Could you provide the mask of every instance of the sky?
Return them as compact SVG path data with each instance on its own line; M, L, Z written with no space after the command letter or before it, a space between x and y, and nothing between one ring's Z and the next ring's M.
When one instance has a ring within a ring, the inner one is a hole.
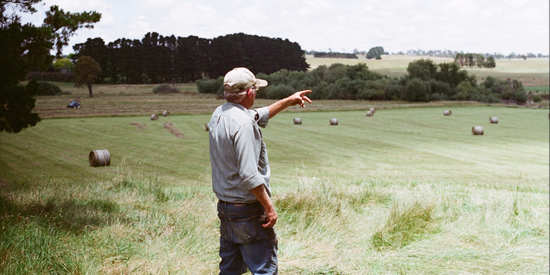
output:
M156 32L165 36L186 37L192 35L204 38L213 38L235 33L239 33L285 39L296 42L305 50L342 52L367 51L374 46L381 46L389 53L410 50L448 50L481 53L523 54L530 53L548 55L550 46L549 15L549 0L361 0L219 0L45 0L36 6L38 12L32 15L25 15L21 21L40 25L49 6L57 5L63 10L73 12L96 11L102 14L100 22L96 23L94 29L81 29L70 39L70 46L64 47L63 54L73 53L72 45L85 42L87 38L101 37L107 43L122 38L141 40L147 32Z

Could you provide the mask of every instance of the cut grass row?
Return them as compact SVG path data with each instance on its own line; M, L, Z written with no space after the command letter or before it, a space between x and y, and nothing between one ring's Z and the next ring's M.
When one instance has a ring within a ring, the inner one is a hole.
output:
M546 166L533 166L531 159L544 159L548 152L548 114L546 109L536 109L493 107L463 107L455 106L451 117L443 116L444 107L384 109L378 110L374 117L365 117L365 111L284 113L270 121L270 126L264 130L267 144L276 148L270 151L270 156L276 160L273 167L274 173L280 176L293 178L293 173L288 173L289 169L304 165L313 169L320 168L351 180L357 175L387 175L401 179L411 177L424 180L449 180L466 177L488 183L512 180L522 174L535 181L547 178ZM172 115L153 122L148 116L57 119L47 120L16 135L2 133L0 143L1 160L0 177L6 179L28 178L32 181L46 177L70 177L75 180L96 179L101 176L113 175L117 171L114 167L95 169L88 166L88 154L91 150L108 149L111 153L111 162L116 165L124 160L129 165L145 174L171 178L179 182L193 185L209 177L208 140L204 125L211 115ZM186 135L185 139L176 138L162 126L168 120L179 130ZM471 135L471 128L478 125L485 127L485 136L477 137ZM292 117L302 117L303 124L298 126L292 124ZM329 118L338 118L339 126L329 126ZM490 124L489 119L492 115L499 117L499 124ZM511 159L516 166L513 170L507 169ZM146 129L141 129L131 123L145 124Z

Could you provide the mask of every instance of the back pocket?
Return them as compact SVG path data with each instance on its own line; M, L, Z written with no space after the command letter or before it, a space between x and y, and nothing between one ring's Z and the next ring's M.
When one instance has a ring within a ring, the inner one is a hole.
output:
M253 243L259 240L259 233L258 231L259 219L258 215L245 218L241 219L236 219L228 218L228 224L231 228L234 234L233 243Z

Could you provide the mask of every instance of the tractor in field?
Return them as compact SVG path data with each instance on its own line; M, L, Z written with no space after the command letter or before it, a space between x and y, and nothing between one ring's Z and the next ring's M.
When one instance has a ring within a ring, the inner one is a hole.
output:
M78 99L71 99L68 105L67 104L67 108L81 108L81 107L80 103Z

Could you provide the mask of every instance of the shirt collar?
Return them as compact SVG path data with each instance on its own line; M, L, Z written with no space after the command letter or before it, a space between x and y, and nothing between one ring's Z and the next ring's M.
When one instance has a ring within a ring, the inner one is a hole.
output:
M247 109L242 105L237 103L229 102L224 103L230 106L235 107L239 109L247 114L254 120L256 120L255 116L257 113L256 111L252 111L248 109Z

